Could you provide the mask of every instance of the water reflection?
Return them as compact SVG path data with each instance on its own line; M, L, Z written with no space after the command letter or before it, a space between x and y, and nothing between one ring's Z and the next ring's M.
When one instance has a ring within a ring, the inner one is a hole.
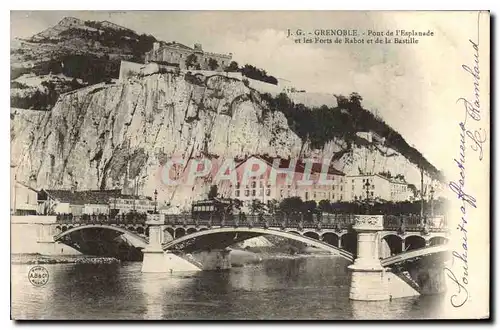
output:
M14 318L43 319L303 319L335 319L428 318L438 317L443 298L439 296L401 299L376 303L349 301L350 274L347 270L347 262L340 258L314 257L312 258L268 260L260 264L237 268L224 272L207 272L160 274L141 274L141 263L133 262L116 265L47 265L50 275L49 283L42 287L33 287L26 278L30 266L12 265L12 314Z

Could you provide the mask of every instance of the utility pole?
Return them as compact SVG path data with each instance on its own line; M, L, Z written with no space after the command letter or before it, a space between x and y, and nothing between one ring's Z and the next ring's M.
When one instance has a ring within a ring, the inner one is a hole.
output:
M16 208L17 208L16 204L17 188L17 174L15 174L14 177L14 192L13 209L13 215L16 215Z
M157 196L158 194L157 189L155 189L154 194L154 202L155 200L154 209L154 214L158 213L157 212Z
M434 189L432 185L431 184L430 193L430 202L431 212L430 210L431 217L434 217L434 205L433 201L434 193Z
M420 223L423 228L424 224L424 182L424 175L423 168L422 166L420 167L421 173L421 200L420 219Z
M370 185L369 180L367 177L366 181L365 185L364 185L366 189L366 214L369 214L369 189Z

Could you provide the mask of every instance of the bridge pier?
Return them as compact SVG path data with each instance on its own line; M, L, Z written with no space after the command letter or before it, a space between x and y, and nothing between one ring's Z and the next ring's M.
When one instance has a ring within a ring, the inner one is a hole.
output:
M171 234L165 233L164 219L162 214L158 214L148 215L148 219L146 223L149 227L149 243L143 251L143 262L141 271L144 273L171 273L174 271L198 271L201 269L170 251L163 251L162 244L172 240Z
M348 267L352 273L350 292L350 299L354 300L369 301L387 300L390 298L389 291L388 282L386 278L384 269L381 264L379 259L378 238L378 232L383 230L383 215L356 215L355 222L353 228L358 234L357 250L358 254L353 264Z
M162 248L161 244L163 241L163 236L164 234L162 229L163 225L163 220L160 215L153 215L149 217L146 223L149 227L149 243L143 251L143 257L142 272L148 273L167 272L169 271L165 254Z
M45 255L52 255L56 254L56 243L54 237L56 234L55 224L41 223L38 225L37 246L38 244L39 253Z

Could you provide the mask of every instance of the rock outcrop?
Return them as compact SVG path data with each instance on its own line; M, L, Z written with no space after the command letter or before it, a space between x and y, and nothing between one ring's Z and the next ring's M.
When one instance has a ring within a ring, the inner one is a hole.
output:
M200 156L223 159L230 158L241 158L254 154L266 154L272 157L325 156L334 156L338 168L348 174L359 174L359 169L367 169L374 173L388 168L400 169L399 173L411 178L418 177L418 170L396 151L373 144L365 146L349 147L341 140L331 141L320 150L313 150L290 129L284 115L278 111L271 112L260 98L260 94L239 80L219 74L205 75L188 73L179 74L156 74L109 84L101 83L61 95L53 109L47 112L11 109L11 129L12 163L18 166L15 170L18 180L26 182L37 188L82 189L99 189L128 188L130 192L151 195L156 188L159 193L159 201L189 203L192 198L199 198L206 192L203 187L167 187L162 181L162 167L170 157L181 157L187 159Z

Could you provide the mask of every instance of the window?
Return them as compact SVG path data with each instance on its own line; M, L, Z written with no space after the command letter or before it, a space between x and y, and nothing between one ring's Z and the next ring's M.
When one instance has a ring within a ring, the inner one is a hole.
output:
M245 190L245 196L248 197L249 195L249 190L247 190L249 189Z
M240 196L240 191L238 190L235 191L235 196L238 197Z
M251 187L254 188L256 187L256 182L254 181L252 182L251 183Z
M371 194L372 198L374 196L374 192L372 190Z
M239 189L240 188L240 184L239 181L236 185L236 188Z
M256 196L256 192L254 188L252 191L252 196Z
M352 179L352 183L354 183L354 179Z
M269 190L271 189L267 189L266 192L266 196L270 196L271 191Z

